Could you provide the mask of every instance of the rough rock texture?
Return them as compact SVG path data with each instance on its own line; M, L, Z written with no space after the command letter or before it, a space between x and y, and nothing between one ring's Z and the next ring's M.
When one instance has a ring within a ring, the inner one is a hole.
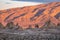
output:
M43 4L34 6L30 6L19 8L15 8L4 10L0 10L0 40L60 40L60 2L54 2L47 4ZM23 31L23 28L27 28L25 29Z
M4 10L0 10L0 23L2 23L5 27L7 23L12 22L16 25L18 22L18 25L22 27L23 28L28 28L30 24L31 25L33 29L37 23L39 26L40 27L42 27L45 23L46 22L49 20L56 25L59 23L60 23L60 2L51 2L53 3L46 4L42 4L34 6L28 6L20 8L15 8Z
M37 28L33 28L35 29L31 29L21 30L17 30L5 29L0 30L0 40L60 40L60 29L58 30L57 28L53 29L50 29L44 30Z

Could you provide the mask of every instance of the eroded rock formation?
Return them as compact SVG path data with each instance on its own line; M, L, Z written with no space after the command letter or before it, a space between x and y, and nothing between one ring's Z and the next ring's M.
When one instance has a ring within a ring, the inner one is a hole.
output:
M60 2L51 2L53 3L46 4L42 4L34 6L28 6L20 8L13 8L4 10L0 10L0 23L2 23L5 27L7 23L12 22L13 22L15 26L17 24L23 28L28 28L29 26L33 26L31 27L34 28L36 24L37 26L38 24L39 28L43 26L44 24L45 26L45 23L49 20L50 20L52 24L53 22L56 26L59 22L60 25Z

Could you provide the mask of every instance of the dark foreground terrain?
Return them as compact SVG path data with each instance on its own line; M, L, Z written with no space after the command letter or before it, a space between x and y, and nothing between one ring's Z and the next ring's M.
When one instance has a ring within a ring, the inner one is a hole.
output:
M35 29L29 29L23 30L19 30L7 29L1 29L0 32L0 40L60 40L60 29L46 29L48 30L44 29L43 30L38 28L33 28Z

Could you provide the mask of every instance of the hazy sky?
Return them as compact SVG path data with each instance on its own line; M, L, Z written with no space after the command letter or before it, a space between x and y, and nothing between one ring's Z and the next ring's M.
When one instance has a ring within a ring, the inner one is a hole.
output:
M13 8L18 7L30 6L35 5L46 3L53 2L60 2L60 0L0 0L0 10L3 9Z
M21 1L17 1L5 0L0 0L0 10L2 10L6 9L19 7L30 6L35 5L42 4L44 3L39 2L41 3L35 2L31 2Z
M36 2L60 2L60 0L13 0L16 1L25 1Z

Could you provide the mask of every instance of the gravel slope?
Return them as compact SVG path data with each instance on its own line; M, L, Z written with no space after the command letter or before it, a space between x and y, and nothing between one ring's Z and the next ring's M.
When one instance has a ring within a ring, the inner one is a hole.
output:
M37 28L33 28L35 29L31 29L21 30L17 30L5 29L0 30L0 40L60 40L60 30L56 29L50 29L44 30Z

